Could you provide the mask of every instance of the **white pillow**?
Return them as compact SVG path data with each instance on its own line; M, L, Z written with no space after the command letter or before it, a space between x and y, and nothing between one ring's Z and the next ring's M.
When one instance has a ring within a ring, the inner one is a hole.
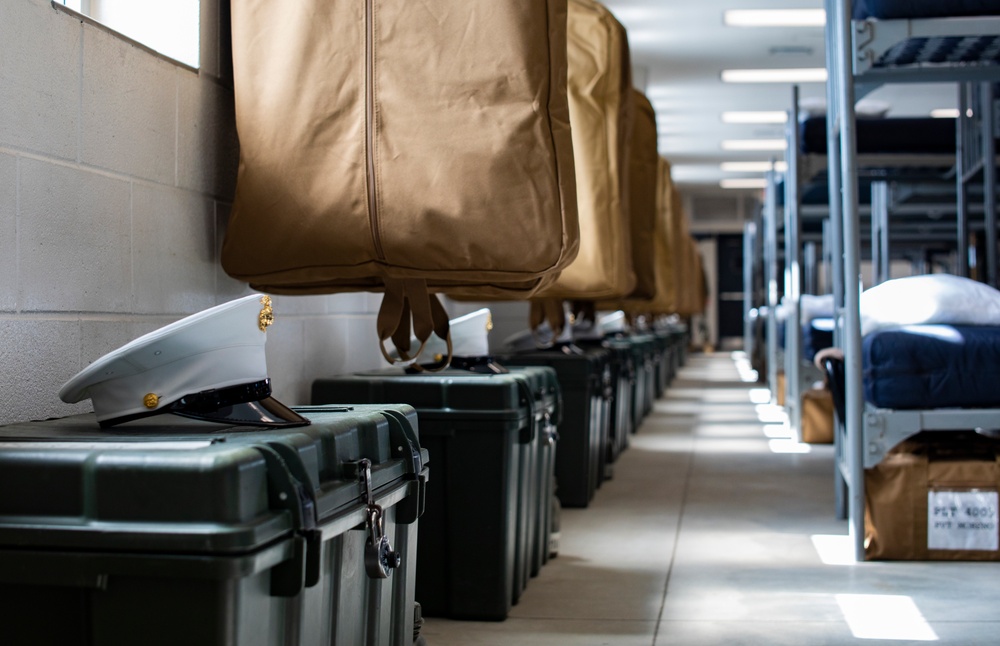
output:
M930 274L890 280L864 291L860 298L861 332L863 336L878 330L918 324L949 324L1000 325L1000 291L983 283L969 279L947 274Z
M834 314L834 305L833 294L818 295L802 294L800 302L800 319L804 322L808 322L818 318L832 318Z

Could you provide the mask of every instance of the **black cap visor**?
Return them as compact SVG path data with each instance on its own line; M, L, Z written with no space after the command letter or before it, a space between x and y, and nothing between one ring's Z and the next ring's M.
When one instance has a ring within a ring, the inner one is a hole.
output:
M273 428L305 426L311 423L308 419L300 415L277 400L271 397L267 397L256 401L244 402L222 407L212 411L201 411L171 410L170 412L185 417L218 423L246 426L255 426Z

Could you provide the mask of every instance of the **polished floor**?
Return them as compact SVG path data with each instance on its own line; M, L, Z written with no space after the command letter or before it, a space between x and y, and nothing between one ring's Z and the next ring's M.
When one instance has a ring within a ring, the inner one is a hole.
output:
M694 355L642 425L588 509L563 511L561 551L530 584L506 621L483 623L426 618L422 633L430 646L655 646L899 644L934 642L967 646L1000 644L1000 563L849 562L845 521L834 520L831 446L799 445L783 438L779 416L770 406L753 403L767 396L757 385L742 381L739 354Z

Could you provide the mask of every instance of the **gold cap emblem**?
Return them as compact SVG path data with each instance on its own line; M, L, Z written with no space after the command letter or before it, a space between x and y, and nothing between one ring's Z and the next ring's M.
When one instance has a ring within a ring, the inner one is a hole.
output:
M491 313L490 312L487 316L486 325L486 329L487 333L492 331L494 326Z
M158 406L159 400L159 396L153 393L149 393L144 396L143 401L144 406L148 409L154 409Z
M268 327L274 323L274 318L271 297L264 295L260 300L262 307L258 317L258 327L262 332L266 332Z

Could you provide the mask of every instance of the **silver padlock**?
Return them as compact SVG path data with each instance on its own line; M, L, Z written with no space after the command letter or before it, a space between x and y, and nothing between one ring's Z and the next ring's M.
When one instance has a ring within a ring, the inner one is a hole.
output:
M391 544L385 535L381 507L374 505L368 510L368 528L369 534L365 547L365 568L369 577L379 579L387 578L391 570L400 566L402 562L401 555L392 550Z
M391 544L385 535L384 528L383 510L379 505L375 504L371 476L371 462L367 459L362 459L359 464L360 478L367 504L366 521L368 536L366 541L364 557L366 572L370 578L381 579L388 578L391 570L400 566L402 562L401 555L392 550Z
M549 446L555 446L557 443L559 435L557 426L552 421L552 417L550 412L546 411L543 416L543 436L545 444Z

